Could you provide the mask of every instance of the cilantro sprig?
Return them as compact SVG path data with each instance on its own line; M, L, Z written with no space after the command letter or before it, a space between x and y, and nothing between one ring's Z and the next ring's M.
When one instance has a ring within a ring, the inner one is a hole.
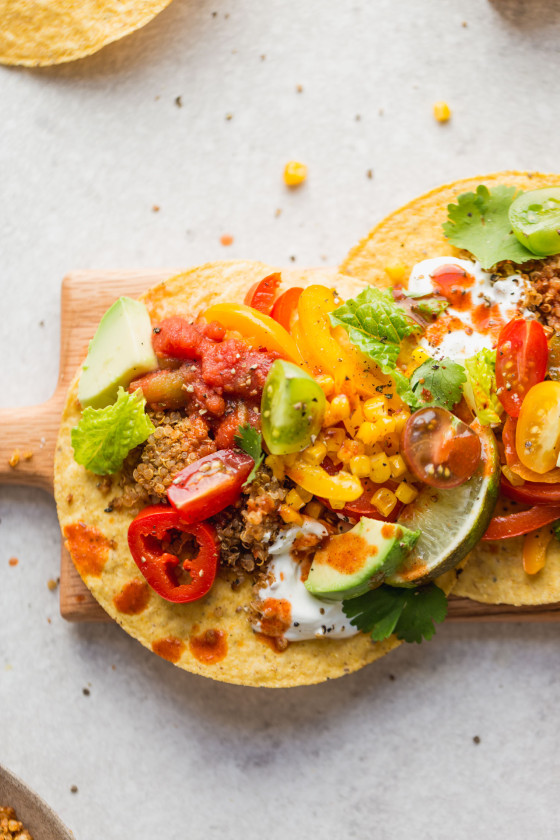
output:
M483 269L487 269L504 260L510 260L515 263L524 263L536 257L518 241L512 230L508 215L510 206L515 198L521 193L516 187L499 185L490 189L482 184L477 187L476 192L468 192L459 196L456 204L448 204L448 221L442 225L444 233L450 243L473 254L480 263Z
M406 402L409 396L409 380L395 368L402 340L409 336L422 331L421 326L409 317L403 309L395 302L390 291L367 287L354 298L349 299L340 307L330 314L330 319L333 326L342 325L348 333L351 342L378 365L383 373L390 375L394 381L398 392Z
M433 583L425 586L413 589L396 588L384 585L356 598L342 602L342 609L352 625L357 627L362 632L370 633L373 640L379 642L394 634L403 641L421 643L423 639L429 640L435 633L434 623L442 623L447 614L447 599L443 591Z
M238 427L238 433L234 437L234 441L238 447L247 453L255 462L253 467L244 485L245 488L254 480L259 469L266 455L262 449L262 435L248 423Z
M467 379L463 366L447 357L440 361L432 359L427 360L414 371L411 377L410 382L413 398L409 405L415 409L435 406L439 406L449 410L460 401L463 391L463 385Z

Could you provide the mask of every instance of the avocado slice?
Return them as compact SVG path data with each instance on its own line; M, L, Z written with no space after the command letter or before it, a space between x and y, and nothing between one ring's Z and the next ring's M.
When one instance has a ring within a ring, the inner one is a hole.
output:
M399 524L362 517L359 523L344 534L332 536L324 547L315 554L305 585L312 595L329 600L345 600L359 596L381 584L387 575L393 574L420 537L420 530L413 531Z
M127 387L133 379L158 367L158 361L152 346L152 329L148 311L142 302L126 297L120 297L105 313L89 346L88 354L83 366L78 389L78 399L83 407L103 408L113 403L116 399L119 386Z

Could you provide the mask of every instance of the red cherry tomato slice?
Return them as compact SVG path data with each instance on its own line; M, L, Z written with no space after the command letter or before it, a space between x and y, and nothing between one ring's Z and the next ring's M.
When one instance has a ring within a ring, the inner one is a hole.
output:
M274 273L253 284L245 296L244 303L249 306L267 315L271 314L273 306L281 280L281 273Z
M282 325L288 332L291 332L292 322L294 316L296 312L299 299L303 291L302 287L292 287L280 295L274 304L271 314L272 318Z
M188 603L203 597L211 588L217 573L219 558L218 538L215 528L208 523L189 525L182 521L178 512L168 505L155 505L146 508L131 522L128 532L128 543L131 554L138 568L152 589L165 600L175 603ZM196 556L183 559L179 556L183 543L184 535L193 536L199 548ZM173 543L178 554L170 551Z
M524 535L551 523L560 518L560 505L555 506L536 506L524 511L520 511L507 515L497 516L492 519L489 526L482 539L483 541L497 540Z
M401 452L411 472L421 481L431 486L443 488L457 486L463 483L473 475L480 461L481 445L478 435L468 426L448 411L439 407L423 408L412 414L404 427L401 440Z
M253 459L244 452L231 449L224 449L203 457L181 471L168 489L167 494L169 501L179 513L185 523L197 523L209 518L235 502L239 496L243 485L247 479L254 465Z
M507 497L522 504L539 505L560 505L560 484L551 484L527 482L520 486L513 486L502 474L500 490L502 494Z
M548 345L543 326L538 321L516 318L509 322L500 332L497 347L496 370L496 381L499 398L507 414L513 417L518 417L525 396L532 386L544 380L548 358Z

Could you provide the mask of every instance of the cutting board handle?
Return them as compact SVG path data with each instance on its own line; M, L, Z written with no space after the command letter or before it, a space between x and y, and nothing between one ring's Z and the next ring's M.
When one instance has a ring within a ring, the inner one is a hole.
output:
M29 407L0 409L0 484L16 484L40 487L52 493L53 486L54 455L62 405L62 395L57 392L45 403Z

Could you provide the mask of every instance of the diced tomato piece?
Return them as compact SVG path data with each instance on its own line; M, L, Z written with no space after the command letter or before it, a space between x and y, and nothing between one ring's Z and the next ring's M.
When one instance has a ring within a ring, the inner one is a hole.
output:
M153 336L152 343L157 357L169 357L179 359L195 359L200 358L205 337L197 327L182 317L174 316L164 320L153 328Z
M174 410L185 407L188 401L188 395L184 387L184 377L182 368L174 370L165 369L149 373L133 381L128 389L131 393L140 388L143 393L147 403L156 410Z
M205 382L212 387L222 389L224 393L247 398L256 398L260 396L265 381L269 371L278 354L269 351L265 352L253 349L243 342L236 339L229 339L223 342L206 347L202 362L202 376Z
M257 410L251 410L245 402L240 402L234 405L233 410L225 415L218 426L215 432L215 442L218 449L223 449L235 447L235 437L239 432L239 427L249 424L260 431L260 416Z

